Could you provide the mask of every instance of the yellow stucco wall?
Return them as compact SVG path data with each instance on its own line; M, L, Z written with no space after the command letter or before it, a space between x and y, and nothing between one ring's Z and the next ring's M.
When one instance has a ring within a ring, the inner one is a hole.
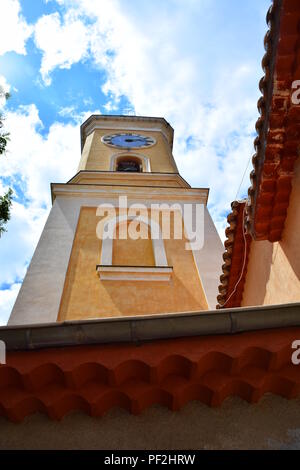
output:
M143 227L143 228L147 234L147 239L140 238L136 240L131 239L128 233L128 226L127 229L127 239L121 239L119 236L119 226L117 226L116 231L116 238L113 243L113 256L112 261L113 265L126 266L132 266L132 262L134 266L155 266L155 262L151 238L150 230L149 226Z
M300 252L299 248L300 238L300 160L299 158L295 168L295 173L288 211L283 236L281 241L273 244L267 241L260 241L252 242L250 253L247 276L244 291L242 306L246 306L276 304L300 301Z
M110 167L111 157L119 153L124 153L124 150L111 147L106 145L101 142L101 136L125 131L98 129L96 129L87 137L82 154L82 155L78 170L103 171L109 171ZM146 136L153 136L156 140L156 144L149 148L135 149L132 153L148 157L150 161L151 168L151 172L173 173L177 173L177 169L168 144L164 136L159 132L142 130L137 132ZM130 155L130 150L127 154Z
M96 236L96 226L100 219L96 215L96 208L89 208L83 207L81 211L71 255L58 317L58 321L116 316L123 316L206 310L208 309L207 303L194 261L192 252L185 250L186 239L178 240L164 240L168 264L173 267L172 279L167 282L143 281L106 281L100 280L95 266L100 263L101 241ZM149 241L139 240L134 250L134 241L129 241L127 247L131 254L130 258L126 252L125 242L119 242L119 255L118 262L126 264L131 260L130 265L136 265L142 262L141 250L146 249L143 265L152 263Z

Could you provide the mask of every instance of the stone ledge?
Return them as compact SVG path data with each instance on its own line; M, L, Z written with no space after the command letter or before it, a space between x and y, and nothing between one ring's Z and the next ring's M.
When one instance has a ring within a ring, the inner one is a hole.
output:
M98 273L101 280L113 280L136 281L170 281L173 270L173 267L163 266L162 267L156 266L116 266L98 265L96 268Z

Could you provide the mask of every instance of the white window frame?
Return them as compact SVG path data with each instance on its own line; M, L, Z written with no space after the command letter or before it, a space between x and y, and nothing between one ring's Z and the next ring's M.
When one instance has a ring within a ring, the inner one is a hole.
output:
M103 232L109 233L113 233L117 225L133 220L144 223L150 227L152 244L155 262L155 266L117 266L112 264L113 252L113 244L114 238L108 237L102 240L102 246L100 264L97 269L101 280L132 280L169 281L173 268L168 265L163 238L159 224L151 218L140 216L129 216L125 215L111 218L103 225Z

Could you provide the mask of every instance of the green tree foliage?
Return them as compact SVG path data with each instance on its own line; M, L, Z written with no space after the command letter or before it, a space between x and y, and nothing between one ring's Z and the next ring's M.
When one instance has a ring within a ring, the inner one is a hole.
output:
M9 134L5 132L2 132L3 124L3 116L0 112L0 155L4 153L9 139ZM1 86L0 87L0 100L5 99L5 100L9 98L9 93L5 92Z
M5 225L8 221L10 218L10 209L12 202L12 196L13 192L11 188L10 187L6 194L3 195L5 196L0 196L0 237L6 230Z
M0 237L6 230L5 226L10 218L10 210L12 202L12 198L13 192L10 187L9 190L2 196L0 196ZM9 138L9 134L5 132L2 132L3 124L3 117L0 113L0 156L5 152L6 148ZM7 93L0 87L0 99L9 99L9 94Z

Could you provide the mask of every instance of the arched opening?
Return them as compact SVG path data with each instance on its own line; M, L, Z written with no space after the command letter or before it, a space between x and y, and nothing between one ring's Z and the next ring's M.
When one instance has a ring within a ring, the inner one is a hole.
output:
M122 243L117 245L116 258L113 254L113 237L105 237L102 241L101 260L101 264L96 266L101 280L112 280L153 281L169 281L173 270L172 266L168 266L164 244L159 224L155 221L141 216L136 217L126 216L119 216L108 220L104 226L103 231L109 233L114 233L116 227L121 223L127 223L128 220L134 220L142 224L146 224L150 230L151 239L147 240L142 240L133 247L130 240L130 246ZM128 256L134 249L139 259L135 257L133 263L142 263L142 266L125 266L124 263L132 262ZM118 265L113 264L113 260L116 263L123 263ZM145 251L148 253L145 257ZM137 239L132 242L136 243ZM154 258L154 266L153 263L153 256Z
M121 152L123 153L118 153L111 156L110 163L110 171L125 171L121 167L124 165L120 165L120 170L118 170L118 163L129 161L134 163L134 165L130 165L134 170L140 172L147 173L151 172L151 168L150 159L144 155L139 154L131 152L129 156L127 152ZM128 172L132 172L132 168L130 168Z
M153 251L155 263L156 266L168 266L166 254L164 244L160 227L158 223L150 218L150 219L140 216L135 217L131 216L123 215L125 216L120 216L107 220L103 228L103 231L109 233L114 233L116 226L123 222L127 223L127 221L135 220L137 222L145 224L150 227L150 232ZM113 246L114 238L109 236L104 238L102 242L101 261L101 265L112 266L113 250Z
M143 168L142 161L137 157L129 157L126 156L118 158L118 159L116 163L116 171L119 172L143 172Z

